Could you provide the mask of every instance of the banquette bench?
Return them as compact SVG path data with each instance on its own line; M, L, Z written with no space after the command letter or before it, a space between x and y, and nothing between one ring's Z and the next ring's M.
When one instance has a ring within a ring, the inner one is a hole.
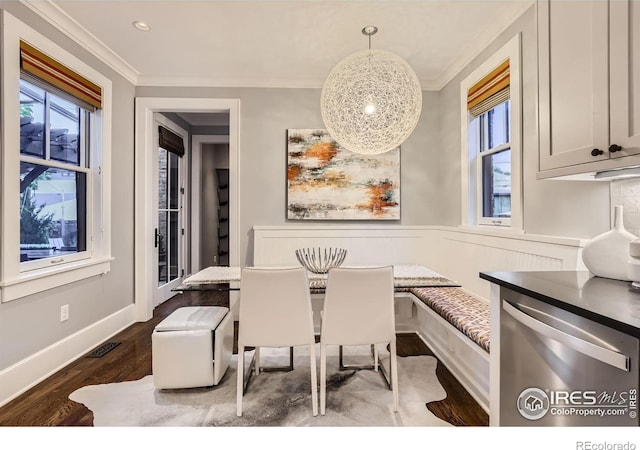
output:
M468 294L461 289L453 287L444 287L440 288L412 288L410 292L472 341L488 353L490 352L490 338L489 305L479 299Z
M432 287L428 288L412 288L396 293L397 308L403 297L412 309L410 322L398 327L398 331L404 330L417 332L439 359L481 405L488 413L489 407L489 363L490 341L489 304L484 300L466 292L464 289L455 287Z
M469 293L462 288L454 287L396 288L396 332L416 332L440 360L487 412L489 411L489 362L490 340L489 303ZM312 305L314 310L316 333L320 330L319 316L324 296L324 290L312 289Z

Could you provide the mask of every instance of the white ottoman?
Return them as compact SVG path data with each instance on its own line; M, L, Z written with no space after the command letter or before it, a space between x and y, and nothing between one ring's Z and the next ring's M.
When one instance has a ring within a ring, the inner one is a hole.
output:
M169 389L199 387L217 385L229 366L232 353L234 329L232 316L226 307L198 306L179 308L157 325L152 334L152 366L154 386L158 389Z

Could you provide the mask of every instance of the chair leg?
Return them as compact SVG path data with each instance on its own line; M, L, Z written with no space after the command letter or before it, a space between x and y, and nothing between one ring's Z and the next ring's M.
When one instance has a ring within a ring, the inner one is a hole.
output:
M313 416L318 416L318 404L317 373L316 362L315 345L310 343L310 360L311 382L312 406Z
M326 398L326 348L325 344L321 343L320 346L320 414L325 416Z
M245 347L238 344L238 348L237 371L237 416L240 417L242 416L242 404L244 388L244 353Z
M394 411L397 412L399 408L399 401L398 382L397 359L396 343L395 339L390 342L390 354L391 376L391 380L393 396L394 404Z
M374 350L374 371L377 372L378 372L379 359L379 353L377 345L374 344L373 346Z
M259 375L260 371L260 348L256 346L255 349L255 354L254 373L255 375Z

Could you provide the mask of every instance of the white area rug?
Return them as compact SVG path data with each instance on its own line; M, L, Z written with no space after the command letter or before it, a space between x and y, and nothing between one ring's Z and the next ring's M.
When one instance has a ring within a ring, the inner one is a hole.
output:
M357 426L451 426L432 414L426 407L426 403L444 399L446 395L435 374L437 360L429 356L398 357L400 411L394 414L392 394L379 374L369 370L338 370L337 356L329 355L327 367L327 399L326 416L312 416L308 352L296 347L293 372L270 372L254 375L243 401L243 417L236 417L236 357L218 386L206 388L155 390L152 374L136 381L88 386L78 389L69 396L71 400L82 403L94 413L94 426ZM262 349L261 366L286 365L288 360L288 351ZM359 363L363 357L345 356L345 364ZM247 361L254 352L247 352ZM320 346L316 346L318 356Z

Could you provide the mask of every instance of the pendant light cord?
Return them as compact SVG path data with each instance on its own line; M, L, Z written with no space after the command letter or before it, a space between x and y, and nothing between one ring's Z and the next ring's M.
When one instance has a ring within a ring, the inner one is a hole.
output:
M371 39L372 35L376 34L378 30L378 28L374 26L365 26L361 31L364 35L368 36L369 48L370 51L371 49Z

